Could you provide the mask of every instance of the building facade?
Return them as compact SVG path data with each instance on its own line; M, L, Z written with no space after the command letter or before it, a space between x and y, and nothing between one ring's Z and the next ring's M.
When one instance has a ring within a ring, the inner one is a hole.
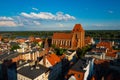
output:
M72 66L69 70L66 76L64 77L68 80L89 80L93 73L94 61L94 59L92 58L81 58L83 59L79 59L77 63Z
M42 57L44 58L38 63L50 69L49 75L48 78L50 80L56 80L61 76L62 70L62 63L60 59L56 54L53 53L49 54L46 55Z
M29 66L25 66L21 68L18 70L17 71L17 80L48 80L49 70L49 69L39 64L40 65Z
M84 41L85 31L83 29L81 24L76 24L71 32L72 33L54 33L52 37L52 44L53 44L58 47L66 48L70 48L75 49L79 47L80 48L82 48L84 45Z

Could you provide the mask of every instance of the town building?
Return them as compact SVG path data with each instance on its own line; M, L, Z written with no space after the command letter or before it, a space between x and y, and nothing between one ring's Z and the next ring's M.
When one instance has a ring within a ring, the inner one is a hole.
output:
M49 69L39 64L37 65L33 65L25 66L23 67L18 70L17 71L17 80L49 80L48 77L49 73Z
M17 70L16 63L14 63L9 60L4 60L2 63L0 60L0 80L17 80Z
M89 36L85 37L85 43L86 47L87 45L91 45L95 44L95 42L93 38Z
M117 50L113 50L112 43L107 41L101 41L97 44L95 45L97 46L90 51L85 54L85 57L93 57L97 59L104 59L109 60L113 60L118 58L118 54L117 53L118 51Z
M72 50L67 50L65 53L65 58L69 61L75 61L76 60L75 55L76 55L76 51Z
M105 59L105 56L107 52L107 48L93 48L93 49L85 54L85 57L93 57L97 59Z
M71 80L87 80L91 77L93 73L93 69L94 65L93 62L94 64L94 59L92 58L81 58L83 59L79 59L77 63L70 68L70 71L69 69L67 76L66 74L66 79Z
M72 33L54 33L52 37L52 45L56 45L58 47L66 48L70 48L75 49L79 47L80 48L82 48L85 44L84 43L85 33L84 29L83 29L81 24L76 24L71 32Z
M62 63L60 59L56 54L52 53L50 54L48 54L42 57L44 58L40 60L39 64L40 64L46 67L50 68L50 73L48 78L50 79L48 80L54 80L58 79L59 76L60 78L62 71Z

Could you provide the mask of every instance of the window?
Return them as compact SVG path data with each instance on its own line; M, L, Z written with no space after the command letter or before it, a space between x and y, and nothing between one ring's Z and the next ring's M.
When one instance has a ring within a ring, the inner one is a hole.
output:
M78 74L78 78L80 78L80 74Z

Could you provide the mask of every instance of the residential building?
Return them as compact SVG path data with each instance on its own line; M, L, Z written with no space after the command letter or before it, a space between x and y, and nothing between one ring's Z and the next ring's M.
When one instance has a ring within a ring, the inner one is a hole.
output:
M93 49L85 54L85 57L93 57L97 59L105 59L105 56L107 52L107 48L93 48Z
M95 44L95 42L92 37L88 36L86 37L85 38L85 45L90 45Z
M49 73L49 69L39 64L37 65L33 65L25 66L21 68L17 71L17 80L49 80L48 77Z
M72 50L67 50L67 52L65 52L65 56L67 60L68 58L68 61L75 61L76 60L75 55L76 55L76 51Z
M106 53L106 55L105 59L109 60L113 60L118 58L118 55L116 51L115 50L115 53L113 49L112 52L110 52Z
M98 59L102 59L113 60L118 58L118 54L117 53L118 51L117 50L113 50L112 46L112 42L104 41L100 41L96 46L96 48L94 48L89 52L87 52L85 56L87 57L91 57L89 56L94 57Z
M60 59L56 54L53 53L49 54L46 55L42 57L44 58L38 63L44 65L46 67L50 68L49 80L54 80L58 79L59 76L61 76L62 70L62 63Z
M93 72L93 68L94 64L92 63L94 63L94 59L92 58L81 58L83 59L79 59L77 63L71 67L67 75L66 76L67 79L70 80L87 80L92 76Z
M100 41L96 46L96 48L107 48L109 53L110 52L112 51L112 43L107 41Z
M9 60L4 60L4 61L0 63L0 80L17 80L17 70L16 63L14 63Z

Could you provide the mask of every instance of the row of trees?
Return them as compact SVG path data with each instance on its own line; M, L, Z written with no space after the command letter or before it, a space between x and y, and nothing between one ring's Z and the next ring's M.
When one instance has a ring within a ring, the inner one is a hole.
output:
M104 39L114 39L119 38L120 40L120 30L91 30L89 31L90 30L86 31L86 36L90 36L96 38L100 38L100 37Z
M35 36L44 37L48 37L53 35L53 33L58 32L63 32L68 33L72 31L15 31L13 32L0 32L0 34L2 34L7 37L15 38L17 36L31 36L31 35ZM96 38L101 38L99 37L104 38L112 39L115 38L120 38L120 30L86 30L85 32L85 36L90 36Z

